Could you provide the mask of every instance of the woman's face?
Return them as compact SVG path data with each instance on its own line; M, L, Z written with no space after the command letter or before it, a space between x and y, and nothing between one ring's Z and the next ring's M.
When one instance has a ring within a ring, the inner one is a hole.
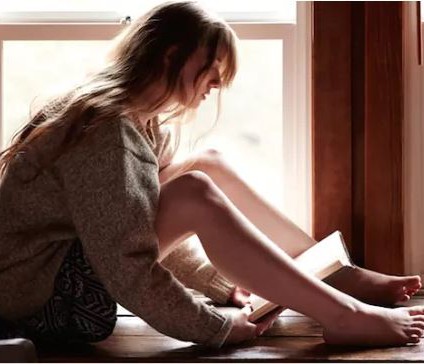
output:
M207 52L206 48L199 48L187 61L182 70L182 84L185 96L183 96L181 102L186 106L193 108L197 108L200 104L209 95L211 88L219 88L221 84L222 59L222 53L218 53L218 57L214 61L209 69L200 76L196 82L196 78L198 73L206 63L207 57Z

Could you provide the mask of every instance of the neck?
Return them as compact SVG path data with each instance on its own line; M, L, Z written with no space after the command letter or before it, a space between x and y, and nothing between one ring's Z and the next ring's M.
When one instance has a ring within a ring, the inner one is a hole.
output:
M155 84L157 85L152 85L147 89L140 95L132 101L127 115L132 121L140 125L145 126L149 121L163 113L169 112L175 104L174 98L172 98L163 105L153 110L149 110L151 107L151 105L157 103L159 97L163 94L162 89L159 84Z

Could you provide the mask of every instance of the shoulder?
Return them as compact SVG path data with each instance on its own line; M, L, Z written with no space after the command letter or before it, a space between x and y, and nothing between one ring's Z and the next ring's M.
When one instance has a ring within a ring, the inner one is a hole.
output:
M145 135L139 131L135 125L130 120L125 118L121 118L118 124L119 131L120 145L124 149L140 159L146 162L158 164L158 160L156 155Z
M157 164L157 160L144 137L136 128L131 121L125 118L111 120L104 122L100 125L96 126L85 140L77 145L60 157L60 165L65 166L78 165L99 154L120 155L128 152L135 156L141 160L150 163Z

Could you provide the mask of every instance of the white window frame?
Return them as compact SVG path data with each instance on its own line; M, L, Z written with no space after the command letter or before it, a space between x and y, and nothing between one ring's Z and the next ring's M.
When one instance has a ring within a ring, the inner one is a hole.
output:
M283 177L284 185L282 185L284 202L288 209L284 213L307 232L311 234L311 173L310 102L311 16L311 2L297 2L298 24L271 22L228 22L240 39L245 40L275 39L283 41L283 121ZM0 23L0 150L3 149L2 143L3 97L2 67L3 61L3 41L45 40L108 40L114 37L124 26L119 19L111 20L110 14L102 20L101 15L89 21L85 16L86 22L69 21L65 22L19 22Z
M422 101L424 97L424 42L421 38L420 51L418 45L418 37L416 26L416 9L412 6L408 6L403 14L404 24L408 24L404 27L403 41L404 47L403 51L404 93L404 119L403 170L404 216L404 240L405 274L420 274L424 280L424 226L422 219L424 212L424 193L423 189L424 181L424 106ZM424 14L421 16L421 34L424 35ZM421 52L421 65L418 64L418 52Z

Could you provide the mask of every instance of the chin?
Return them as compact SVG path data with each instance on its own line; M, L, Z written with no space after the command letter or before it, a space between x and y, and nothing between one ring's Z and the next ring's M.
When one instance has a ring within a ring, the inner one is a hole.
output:
M197 109L200 105L202 100L201 99L197 99L189 103L184 105L185 106L189 109Z

